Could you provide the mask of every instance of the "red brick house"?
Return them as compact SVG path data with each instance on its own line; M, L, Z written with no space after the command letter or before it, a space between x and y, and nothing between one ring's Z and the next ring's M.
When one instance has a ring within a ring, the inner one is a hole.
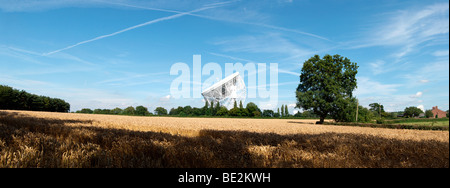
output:
M433 118L436 118L437 115L437 118L445 118L447 113L448 112L443 111L439 109L438 110L438 106L434 106L436 107L432 107Z

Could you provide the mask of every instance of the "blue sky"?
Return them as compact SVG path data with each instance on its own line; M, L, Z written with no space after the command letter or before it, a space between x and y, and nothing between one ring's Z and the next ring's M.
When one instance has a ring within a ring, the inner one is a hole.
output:
M203 99L174 99L170 94L170 84L177 77L169 74L172 65L180 61L192 66L193 54L202 55L202 65L213 61L223 66L227 63L278 63L278 106L288 103L291 114L295 109L295 90L299 82L299 75L303 62L315 55L340 54L359 64L358 87L354 93L364 107L375 102L382 103L387 111L398 111L412 105L427 109L437 106L446 111L449 107L449 1L396 0L374 1L347 0L337 1L293 0L199 0L195 1L171 0L140 1L132 0L89 1L85 0L21 0L0 0L0 84L7 85L33 93L61 98L69 102L73 111L83 108L110 108L143 105L152 110L159 106L168 108L188 105L199 107L204 105ZM209 77L204 75L202 82ZM251 99L255 102L263 99ZM275 106L265 106L269 109Z

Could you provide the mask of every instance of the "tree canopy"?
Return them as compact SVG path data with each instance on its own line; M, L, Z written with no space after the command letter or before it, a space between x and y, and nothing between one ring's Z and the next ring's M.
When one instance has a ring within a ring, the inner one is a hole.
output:
M53 98L46 96L42 96L34 94L31 94L25 91L21 90L14 89L8 86L0 85L0 109L17 110L43 111L56 112L70 112L70 104L63 100L58 98Z
M418 117L421 113L425 113L422 110L416 107L412 106L413 107L409 107L405 108L404 113L405 116L408 117Z
M349 106L352 101L352 92L357 86L356 76L358 67L356 63L350 61L350 59L342 57L339 55L326 55L321 59L319 55L315 55L315 56L304 62L300 77L300 83L297 88L296 93L297 103L297 107L306 110L311 110L320 117L320 123L323 123L326 116L330 115L337 120L341 119L342 112Z

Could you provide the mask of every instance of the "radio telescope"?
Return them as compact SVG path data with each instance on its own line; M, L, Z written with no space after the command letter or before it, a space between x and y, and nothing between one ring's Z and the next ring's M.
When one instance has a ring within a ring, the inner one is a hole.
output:
M208 103L214 102L214 104L220 103L221 106L225 106L228 110L229 109L233 108L235 100L237 102L241 101L245 102L247 92L246 91L246 87L244 81L238 72L235 73L216 83L202 92L202 95Z

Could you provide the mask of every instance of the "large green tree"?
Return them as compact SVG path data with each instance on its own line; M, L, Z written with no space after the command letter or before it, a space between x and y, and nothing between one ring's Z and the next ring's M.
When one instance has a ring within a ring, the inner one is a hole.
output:
M413 106L405 108L404 113L405 116L408 117L418 117L421 113L425 113L420 109L416 107Z
M315 56L304 62L300 77L300 83L297 88L296 94L297 100L297 107L302 108L305 110L311 110L320 117L320 123L323 123L325 118L329 115L336 120L343 119L339 116L342 116L342 111L349 107L352 100L352 93L357 86L356 76L358 67L356 63L350 61L350 59L342 57L339 55L326 55L322 58L318 55Z
M249 102L246 106L246 110L247 110L249 116L253 116L257 117L261 116L261 111L258 106L254 103L253 102Z

